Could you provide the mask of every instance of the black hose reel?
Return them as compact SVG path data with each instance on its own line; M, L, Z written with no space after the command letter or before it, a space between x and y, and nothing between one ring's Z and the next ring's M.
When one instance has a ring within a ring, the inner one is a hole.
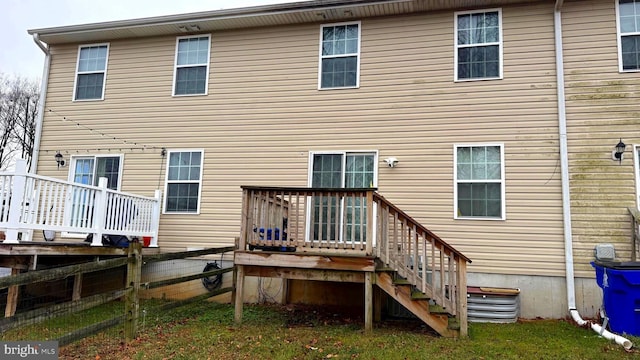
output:
M215 290L220 288L222 284L222 280L223 274L219 274L211 276L202 278L202 284L208 291L212 292ZM222 269L221 268L216 261L207 264L202 272L206 272L218 269Z

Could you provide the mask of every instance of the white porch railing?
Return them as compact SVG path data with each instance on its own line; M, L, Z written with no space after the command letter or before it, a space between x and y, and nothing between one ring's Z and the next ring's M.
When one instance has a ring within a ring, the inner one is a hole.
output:
M34 230L44 230L57 232L86 233L93 233L92 246L102 246L102 235L123 235L131 237L151 237L150 247L157 247L157 237L161 203L160 190L155 190L154 197L146 197L107 189L107 178L100 178L98 186L85 185L27 173L25 160L18 160L14 172L0 173L0 230L5 230L5 244L19 243L17 234L22 233L21 240L31 241L30 233Z

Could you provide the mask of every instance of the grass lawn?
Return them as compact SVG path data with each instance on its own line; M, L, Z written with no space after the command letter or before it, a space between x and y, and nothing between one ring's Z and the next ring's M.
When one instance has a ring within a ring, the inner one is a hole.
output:
M93 359L97 360L124 359L318 359L471 359L640 359L640 351L634 349L628 353L619 345L601 338L595 333L563 320L547 320L525 321L512 324L469 324L469 338L460 340L441 338L419 322L410 320L396 320L377 323L372 333L364 333L362 319L338 313L328 308L304 306L246 305L242 325L234 325L232 305L202 302L160 314L148 313L138 338L126 344L112 332L87 338L62 348L59 359ZM630 338L635 344L640 345L640 338Z

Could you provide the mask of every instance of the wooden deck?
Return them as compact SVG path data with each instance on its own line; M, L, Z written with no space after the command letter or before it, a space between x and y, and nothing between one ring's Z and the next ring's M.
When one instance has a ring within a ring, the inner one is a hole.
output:
M364 308L365 330L372 330L374 313L379 310L379 299L374 299L374 285L394 299L443 336L450 337L467 337L466 284L466 265L470 260L372 189L332 189L243 187L243 206L241 235L237 242L235 254L236 273L235 320L241 323L242 317L244 282L246 276L268 277L285 279L285 283L290 279L358 283L364 284Z

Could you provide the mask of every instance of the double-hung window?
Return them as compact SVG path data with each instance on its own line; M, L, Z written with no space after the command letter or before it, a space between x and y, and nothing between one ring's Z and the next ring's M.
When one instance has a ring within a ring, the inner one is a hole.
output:
M174 82L174 95L206 95L208 88L208 81L210 50L210 35L197 35L199 36L177 37L175 61Z
M455 209L454 218L499 219L505 219L505 207L504 162L503 145L499 144L479 145L454 145L454 172L455 182L454 195Z
M367 188L376 186L376 177L377 169L376 164L377 154L372 152L342 152L340 153L317 153L311 154L311 168L309 185L314 188ZM324 241L364 241L366 237L366 204L359 198L340 199L336 196L314 197L313 205L310 235L312 239Z
M165 192L166 196L165 207L165 213L199 213L202 181L203 159L203 150L175 150L168 153L169 158L166 179L166 185Z
M617 4L618 32L619 68L620 72L635 71L640 71L640 0L619 0Z
M319 89L342 88L355 88L359 86L360 41L360 22L349 23L325 25L321 25L320 57L319 72Z
M105 82L106 76L109 44L97 44L93 45L79 46L73 100L102 100L104 97Z
M455 13L455 81L469 80L498 79L502 78L502 32L501 9L484 11L460 12Z

